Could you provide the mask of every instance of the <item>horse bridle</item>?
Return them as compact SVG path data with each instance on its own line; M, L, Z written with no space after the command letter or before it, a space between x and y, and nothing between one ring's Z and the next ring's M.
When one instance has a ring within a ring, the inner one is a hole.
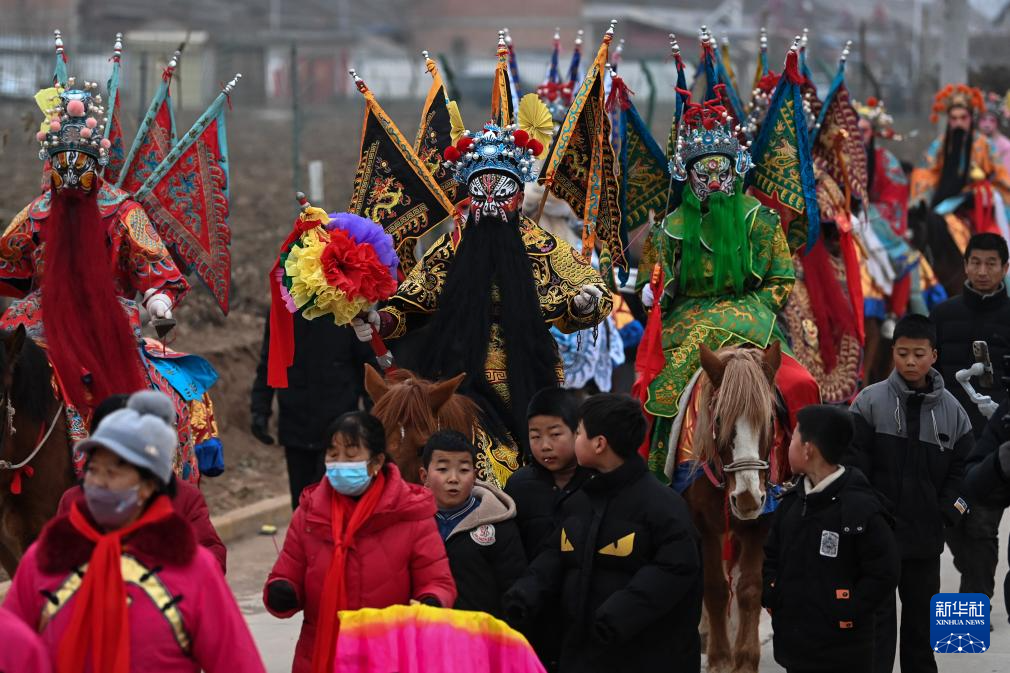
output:
M40 438L33 449L26 458L16 464L4 459L0 459L0 470L14 471L19 470L29 465L48 441L52 435L64 410L64 404L61 402L57 409L44 434L40 432ZM16 433L14 422L16 411L8 391L5 391L0 400L0 406L3 410L4 416L4 431L0 438L0 453L4 448L7 437L13 437Z
M724 475L728 473L734 473L749 470L757 470L761 472L770 472L773 468L768 460L757 458L745 458L734 460L727 464L723 465L717 450L713 461L702 461L702 468L706 476L714 487L721 490L725 488L726 482ZM719 425L719 420L717 416L713 416L712 427L712 433L713 441L717 441ZM718 398L718 393L716 392L709 403L710 413L714 411ZM775 447L769 446L769 458L773 455ZM774 428L774 417L772 423ZM710 462L715 464L710 466Z

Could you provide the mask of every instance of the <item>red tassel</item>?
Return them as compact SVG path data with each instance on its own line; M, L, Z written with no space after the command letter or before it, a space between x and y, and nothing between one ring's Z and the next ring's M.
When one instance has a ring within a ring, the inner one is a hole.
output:
M22 473L26 478L30 478L34 476L34 467L27 465L13 471L13 474L10 489L11 494L16 495L20 495L22 492Z

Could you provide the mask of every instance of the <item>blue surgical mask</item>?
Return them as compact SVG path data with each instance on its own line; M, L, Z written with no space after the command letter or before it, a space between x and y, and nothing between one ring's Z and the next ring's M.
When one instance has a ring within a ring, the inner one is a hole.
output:
M368 461L355 461L353 462L326 462L326 476L333 489L339 493L349 496L359 496L371 485L372 477L368 471Z
M138 513L141 507L139 500L139 485L123 490L112 490L97 486L89 486L86 482L83 488L86 502L89 510L96 522L103 528L107 530L115 530L121 528Z

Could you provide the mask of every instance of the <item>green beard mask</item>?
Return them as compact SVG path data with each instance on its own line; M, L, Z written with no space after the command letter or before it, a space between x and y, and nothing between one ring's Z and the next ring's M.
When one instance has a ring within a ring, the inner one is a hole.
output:
M729 286L737 296L744 291L744 282L751 272L751 255L748 229L742 194L742 180L737 179L733 196L720 192L713 192L706 200L708 212L702 213L701 203L691 188L683 190L683 237L681 259L681 277L684 288L696 292L714 288L718 290ZM706 279L702 237L703 227L705 232L705 242L712 250L712 279Z

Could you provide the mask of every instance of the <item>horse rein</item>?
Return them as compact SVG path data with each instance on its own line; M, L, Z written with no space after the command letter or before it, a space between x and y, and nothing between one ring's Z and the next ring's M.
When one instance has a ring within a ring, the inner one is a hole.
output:
M29 465L51 437L64 410L64 405L62 401L44 433L42 432L43 428L40 428L40 436L34 448L27 457L20 462L15 464L0 458L0 470L19 470ZM14 426L15 409L9 398L9 394L5 392L0 399L0 403L3 407L5 412L5 432L0 438L0 450L2 450L7 436L13 437L16 433Z

